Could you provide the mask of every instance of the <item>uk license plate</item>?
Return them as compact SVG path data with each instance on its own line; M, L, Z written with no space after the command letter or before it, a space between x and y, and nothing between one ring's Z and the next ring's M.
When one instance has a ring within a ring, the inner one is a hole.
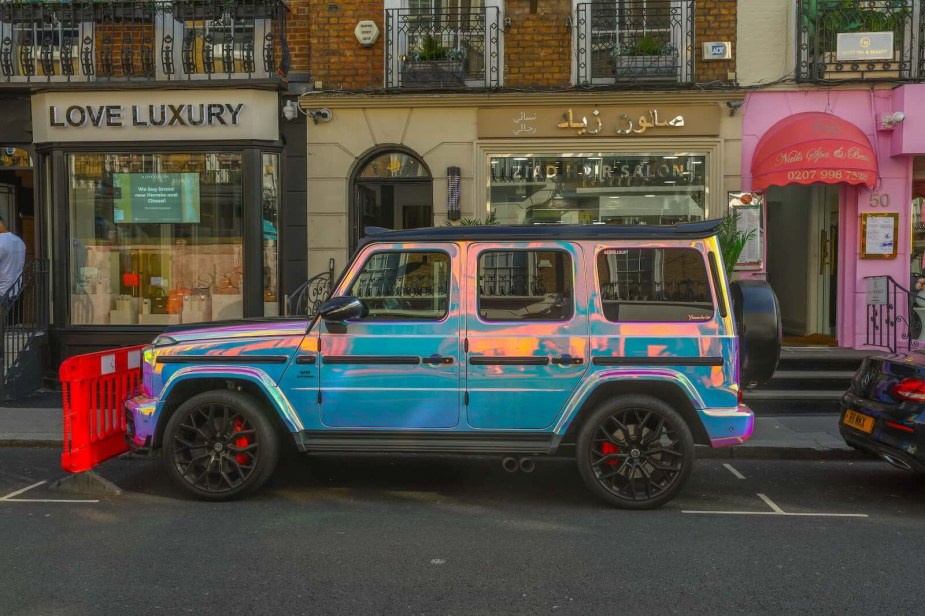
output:
M874 424L874 418L862 414L852 410L847 410L843 422L844 424L861 431L868 433L872 432Z

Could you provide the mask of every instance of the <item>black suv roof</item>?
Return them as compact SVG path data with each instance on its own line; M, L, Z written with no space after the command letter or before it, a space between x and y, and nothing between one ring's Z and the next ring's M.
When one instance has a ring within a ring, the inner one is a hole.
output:
M477 240L513 240L544 239L560 240L613 239L651 240L664 239L702 239L715 234L723 220L717 219L671 225L561 225L455 226L424 228L394 231L375 227L367 227L363 244L374 241L379 242Z

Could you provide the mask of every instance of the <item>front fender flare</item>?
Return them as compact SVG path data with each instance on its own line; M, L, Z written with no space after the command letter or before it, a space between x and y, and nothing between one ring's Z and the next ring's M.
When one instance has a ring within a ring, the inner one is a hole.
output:
M301 421L282 391L271 377L258 368L243 366L228 367L224 366L220 368L213 366L189 366L181 369L172 375L165 385L160 395L155 414L159 418L162 410L172 391L178 384L192 380L205 379L229 379L246 381L255 385L263 392L287 427L292 432L299 432L304 430Z
M588 375L574 392L566 404L564 411L555 425L554 432L557 436L563 437L584 404L599 386L604 384L617 381L660 382L668 383L679 387L687 397L697 412L704 409L705 405L701 397L687 376L672 369L625 367L598 371Z

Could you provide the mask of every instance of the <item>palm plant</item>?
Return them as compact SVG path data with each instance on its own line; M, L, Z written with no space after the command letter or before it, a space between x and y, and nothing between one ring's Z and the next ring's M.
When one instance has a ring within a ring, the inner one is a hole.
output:
M718 239L727 278L731 278L735 266L748 241L755 235L756 231L752 229L746 232L740 231L738 227L739 213L732 211L725 215L719 228Z

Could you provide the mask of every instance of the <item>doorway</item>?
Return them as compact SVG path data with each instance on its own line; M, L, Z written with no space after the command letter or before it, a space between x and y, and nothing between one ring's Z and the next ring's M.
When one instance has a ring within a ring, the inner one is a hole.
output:
M837 185L815 184L810 186L794 185L769 188L767 214L768 260L768 279L779 299L785 344L792 345L835 346L837 342L838 294L839 205L841 198L841 187Z
M33 160L28 151L14 147L1 147L0 152L0 213L8 229L22 239L26 247L26 257L27 263L37 258L37 250L35 222L35 196Z
M407 229L433 226L433 180L427 167L419 158L408 152L390 150L371 154L359 166L353 181L353 201L350 209L351 223L350 251L354 250L359 242L366 234L366 227L377 227L391 229Z

